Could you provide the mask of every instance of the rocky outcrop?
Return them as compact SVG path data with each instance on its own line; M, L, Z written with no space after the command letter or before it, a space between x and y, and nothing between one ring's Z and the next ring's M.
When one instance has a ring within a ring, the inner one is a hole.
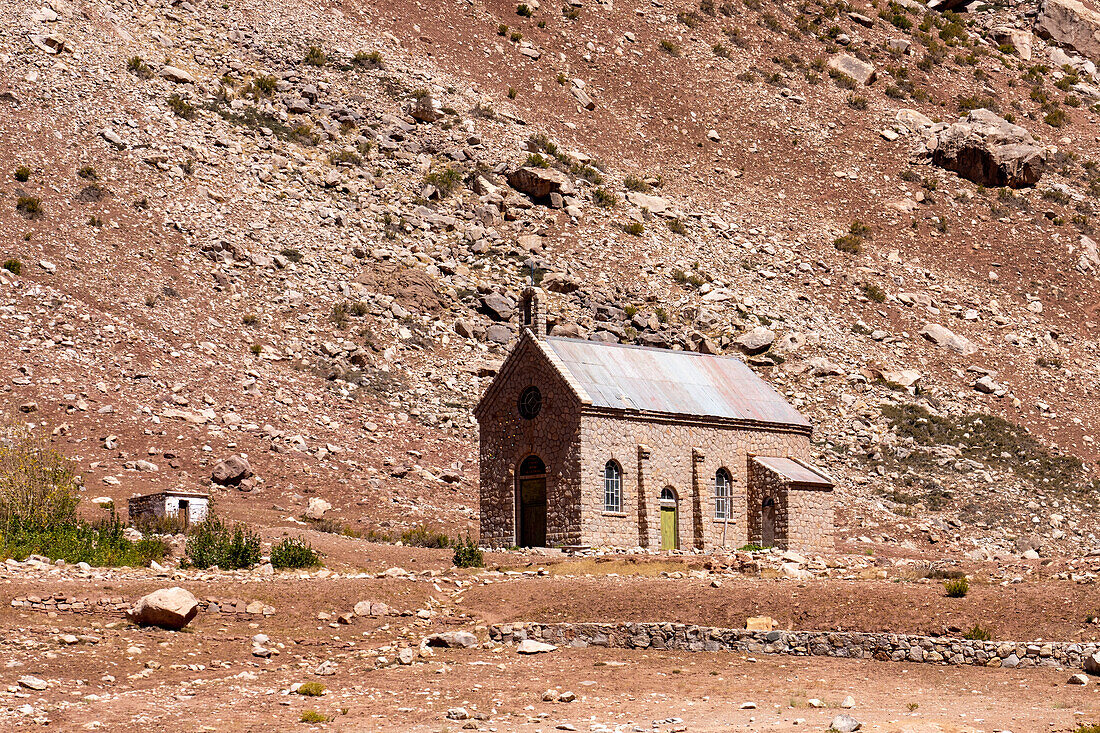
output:
M852 78L859 84L868 85L873 83L876 77L876 71L873 65L848 54L840 54L830 58L828 62L828 68L834 71Z
M183 629L197 614L199 609L199 601L191 592L179 587L174 587L155 591L139 599L127 615L130 620L139 625L152 626L173 630Z
M933 163L975 183L988 186L1005 186L1016 188L1034 185L1040 179L1046 159L1046 153L1023 127L1010 123L989 110L979 109L969 113L967 117L953 124L940 123L929 128L925 140L925 147Z
M544 199L555 193L564 196L574 194L574 187L571 180L565 174L558 170L524 166L513 172L508 174L507 179L510 186L534 199Z
M1073 49L1094 61L1100 61L1100 12L1078 0L1044 0L1040 13L1035 22L1035 32L1043 38Z

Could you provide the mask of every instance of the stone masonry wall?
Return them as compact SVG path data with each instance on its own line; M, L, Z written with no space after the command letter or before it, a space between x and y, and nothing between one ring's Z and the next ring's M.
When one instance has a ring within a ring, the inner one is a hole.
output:
M748 505L757 509L750 514L748 541L758 545L763 545L762 518L762 504L767 497L775 502L775 528L774 541L776 547L804 552L825 552L833 549L834 510L833 491L792 482L781 475L754 461L749 462L749 489Z
M480 438L480 544L491 547L508 547L517 544L516 472L523 459L534 453L545 463L547 472L547 545L577 545L581 542L579 466L580 444L580 404L569 386L530 340L522 343L505 364L500 390L479 414ZM532 421L521 418L517 406L520 393L528 386L537 386L542 394L542 409Z
M804 433L716 426L678 420L585 414L581 419L580 492L581 502L582 541L585 545L660 548L660 493L668 485L677 495L680 549L727 547L742 547L749 537L748 456L754 454L807 459L810 451L810 437ZM604 513L603 468L608 460L615 460L622 468L622 513ZM715 519L715 473L724 467L732 478L729 522Z
M705 627L674 623L558 624L517 623L492 625L489 631L491 640L508 644L531 638L560 646L693 651L720 651L873 659L887 661L995 667L1054 667L1081 668L1085 657L1100 651L1099 643L985 641L880 633L796 631L758 631Z

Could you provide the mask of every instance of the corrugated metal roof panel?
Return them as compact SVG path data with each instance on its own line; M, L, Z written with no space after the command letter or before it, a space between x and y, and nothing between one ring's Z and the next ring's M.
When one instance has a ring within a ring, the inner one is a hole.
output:
M826 476L801 463L788 458L757 456L753 459L758 463L793 482L822 485L832 485L832 481Z
M599 407L744 420L808 427L810 423L738 358L554 337L544 341Z

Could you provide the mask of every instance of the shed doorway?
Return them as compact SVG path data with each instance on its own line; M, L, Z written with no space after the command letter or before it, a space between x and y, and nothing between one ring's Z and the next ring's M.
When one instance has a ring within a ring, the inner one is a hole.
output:
M186 529L190 526L190 501L181 499L178 503L177 517L182 521L183 528Z
M546 469L542 459L532 455L524 459L517 473L517 502L518 528L516 544L521 547L541 547L546 545L547 502L546 495Z
M662 491L660 497L661 535L661 551L675 550L679 548L677 499L674 490L670 487L665 487Z
M773 498L770 497L763 499L761 519L761 547L773 547L775 544L775 503Z

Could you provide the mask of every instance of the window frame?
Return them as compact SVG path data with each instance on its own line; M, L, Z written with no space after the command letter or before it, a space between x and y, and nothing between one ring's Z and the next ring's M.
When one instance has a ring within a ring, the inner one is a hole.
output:
M613 459L606 461L603 470L603 512L610 514L619 514L623 512L623 498L622 494L623 472L619 463ZM609 503L609 498L614 498L614 503Z
M714 486L714 519L720 521L728 521L731 517L732 476L728 470L722 467L715 471ZM724 484L719 480L724 478Z

